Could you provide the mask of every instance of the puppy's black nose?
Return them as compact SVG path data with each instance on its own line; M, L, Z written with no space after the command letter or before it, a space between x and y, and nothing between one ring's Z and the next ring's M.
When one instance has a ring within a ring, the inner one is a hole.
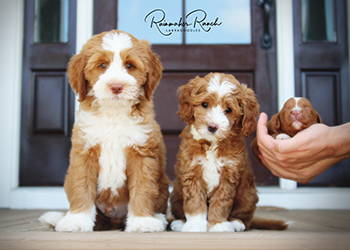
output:
M218 129L218 125L214 123L209 123L211 124L208 124L207 128L209 132L213 133L217 131Z

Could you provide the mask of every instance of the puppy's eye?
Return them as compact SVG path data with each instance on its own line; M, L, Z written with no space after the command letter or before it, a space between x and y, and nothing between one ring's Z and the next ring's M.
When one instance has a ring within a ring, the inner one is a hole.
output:
M129 70L130 69L134 67L134 65L130 63L127 63L126 66Z
M105 69L107 66L107 64L105 63L103 63L99 65L100 68Z
M231 108L227 108L224 112L227 114L232 112L232 109Z
M209 105L205 102L201 104L203 106L201 107L207 108L208 106Z

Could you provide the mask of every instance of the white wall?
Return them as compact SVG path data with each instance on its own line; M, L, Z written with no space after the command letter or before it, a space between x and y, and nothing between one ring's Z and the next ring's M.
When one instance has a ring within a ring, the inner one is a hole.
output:
M10 202L10 192L11 188L16 187L18 182L19 142L19 132L21 84L22 51L23 29L23 0L13 0L9 1L0 1L0 32L1 36L0 43L0 103L0 115L1 119L0 132L0 207L8 207Z
M1 36L0 45L0 54L1 58L0 63L0 85L1 89L0 94L0 114L1 120L0 133L0 208L4 207L19 208L68 208L68 203L63 188L18 188L19 170L20 114L21 96L23 42L24 0L12 0L10 1L0 1L0 32ZM92 36L93 18L93 0L78 0L77 23L77 51Z

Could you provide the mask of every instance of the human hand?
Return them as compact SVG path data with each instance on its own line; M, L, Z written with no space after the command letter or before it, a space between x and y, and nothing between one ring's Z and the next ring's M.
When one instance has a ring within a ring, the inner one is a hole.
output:
M265 113L261 113L258 123L257 130L257 140L260 152L259 157L264 165L275 175L279 177L294 180L301 183L307 183L318 175L326 170L335 163L342 159L334 154L334 148L331 142L333 141L332 137L331 128L323 124L315 124L295 135L293 138L285 140L276 140L268 134L268 131L266 125L268 117Z

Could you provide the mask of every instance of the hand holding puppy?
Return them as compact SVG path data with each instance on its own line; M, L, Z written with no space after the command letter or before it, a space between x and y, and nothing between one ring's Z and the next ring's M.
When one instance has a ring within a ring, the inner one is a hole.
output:
M318 175L326 170L335 163L350 156L350 123L335 127L329 127L323 124L314 124L308 128L296 134L293 138L286 140L276 140L268 134L268 130L266 126L268 117L265 113L261 113L258 123L257 130L257 143L259 147L260 153L259 157L264 165L276 176L293 180L301 183L305 183L310 181Z

